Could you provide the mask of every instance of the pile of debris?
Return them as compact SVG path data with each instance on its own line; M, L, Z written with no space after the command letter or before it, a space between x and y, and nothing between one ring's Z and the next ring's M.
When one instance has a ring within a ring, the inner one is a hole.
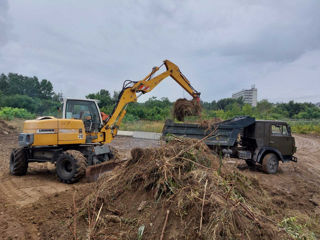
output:
M141 149L137 147L131 151L132 157L125 165L98 180L87 196L78 200L77 205L81 209L77 212L78 224L86 226L79 235L84 236L89 239L115 239L281 239L287 234L279 228L275 220L270 218L279 213L280 209L271 201L269 196L264 192L255 178L249 178L234 169L224 167L220 158L212 154L209 148L200 140L173 138L170 143L158 148ZM70 229L74 223L70 222Z
M180 98L182 99L179 99L175 102L174 107L173 113L174 117L175 118L179 121L184 121L184 118L187 116L200 116L201 112L201 108L200 103L197 99L190 100L190 101L184 98Z
M0 134L8 135L8 134L13 133L17 130L12 126L7 124L4 120L0 120Z

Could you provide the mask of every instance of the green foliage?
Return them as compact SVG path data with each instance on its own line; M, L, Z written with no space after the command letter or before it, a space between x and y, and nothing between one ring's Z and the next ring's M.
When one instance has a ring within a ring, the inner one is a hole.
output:
M291 100L289 103L285 103L273 104L265 100L258 102L257 106L253 107L247 104L242 104L238 102L233 102L229 100L224 101L220 100L224 103L222 108L218 110L214 110L210 109L204 107L209 105L207 104L203 104L204 108L204 117L207 118L214 117L218 117L222 119L226 119L235 117L240 116L251 116L260 119L280 120L281 119L320 119L320 108L311 103L295 103ZM229 104L225 105L226 101Z
M166 118L170 118L172 105L168 98L161 98L161 101L155 97L152 97L144 103L139 103L135 102L129 104L126 110L127 112L123 121L126 122L141 120L147 120L154 121L165 120ZM117 98L117 93L115 92L111 102L107 103L106 101L102 102L99 94L93 95L90 94L86 97L100 100L99 104L101 108L101 111L107 114L111 114L113 110L114 106L117 101L116 96Z
M45 79L39 81L37 77L28 77L12 73L7 74L9 75L1 74L0 77L0 86L1 90L0 95L0 107L6 107L26 109L29 112L34 113L38 115L57 115L57 107L60 106L59 99L60 95L53 92L53 87L51 82Z
M22 95L28 95L26 96L41 98L48 99L52 98L54 94L53 89L52 83L49 81L45 79L39 81L37 77L27 77L22 75L11 73L9 73L7 77L4 73L0 75L0 87L3 94L8 95L13 95L17 94Z
M279 226L285 229L285 230L293 239L302 240L316 240L316 237L314 233L309 231L306 226L307 225L302 225L298 223L296 217L291 217L283 219L280 223Z
M288 121L291 127L293 132L296 133L306 134L310 133L313 134L320 135L320 119L316 120L295 120L297 121L290 120Z
M31 113L24 109L19 108L3 107L1 108L0 109L0 119L9 120L13 120L14 118L31 119L35 118L35 115Z
M114 104L115 103L115 99L111 98L111 96L108 90L102 89L99 92L95 93L88 94L86 97L88 99L94 99L99 100L99 107L106 107ZM114 96L116 95L116 96L118 95L115 91Z
M201 102L203 108L202 115L202 119L209 119L215 117L223 119L228 119L239 116L251 116L260 119L296 119L302 121L292 123L292 130L299 133L308 133L310 132L319 134L319 122L315 123L302 123L303 120L320 119L320 108L311 103L297 103L293 101L286 103L280 103L274 104L265 100L259 101L256 108L244 103L242 98L237 99L225 98L217 101L207 102ZM49 115L58 116L57 108L60 106L59 99L62 95L54 93L52 83L46 79L40 80L36 77L27 77L19 74L9 73L8 75L0 74L0 107L6 107L24 109L30 113L38 115ZM124 123L141 120L150 121L161 121L172 117L172 108L173 104L166 98L159 99L152 97L144 103L131 103L126 107L127 113L123 121ZM114 92L112 97L109 91L105 89L101 89L98 93L90 93L85 97L99 100L99 106L102 112L107 114L111 114L119 98L120 92Z
M243 99L241 98L236 99L230 98L225 98L220 100L215 104L217 105L217 109L212 109L215 110L220 110L218 109L224 110L228 110L229 107L229 110L231 106L237 106L241 108L244 104ZM211 104L214 106L213 101Z

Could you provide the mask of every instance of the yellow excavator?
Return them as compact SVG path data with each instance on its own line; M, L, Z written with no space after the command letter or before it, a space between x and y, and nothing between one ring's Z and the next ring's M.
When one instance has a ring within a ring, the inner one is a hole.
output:
M14 175L26 175L29 162L50 162L55 163L57 175L60 180L65 183L73 183L79 181L85 174L87 168L95 168L95 171L106 162L114 157L108 145L117 134L118 129L126 113L126 108L129 103L137 101L138 97L153 90L162 80L169 76L171 77L185 90L195 99L199 101L200 93L193 88L187 78L182 74L177 66L168 60L165 60L161 66L153 68L151 72L143 80L137 81L126 80L112 113L104 120L103 120L96 100L88 99L72 99L68 98L63 100L62 119L49 116L40 117L35 120L28 120L24 122L23 132L19 134L19 148L13 150L10 157L10 172ZM167 70L156 76L153 75L164 65Z

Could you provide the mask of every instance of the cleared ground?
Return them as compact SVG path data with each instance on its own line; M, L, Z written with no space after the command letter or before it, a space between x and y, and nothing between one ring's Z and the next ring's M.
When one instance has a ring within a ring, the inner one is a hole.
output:
M73 194L76 190L90 189L90 184L82 182L72 185L68 185L59 183L55 175L54 165L50 164L31 164L27 175L22 177L16 177L8 174L8 161L12 148L17 147L17 134L13 132L0 134L0 239L61 239L61 234L60 236L53 226L60 226L64 224L59 221L59 216L64 216L70 214ZM271 194L273 201L290 209L287 216L297 216L304 218L312 214L316 214L320 215L320 148L320 138L312 136L296 135L296 142L298 149L297 156L299 160L298 163L292 163L280 164L280 172L274 175L267 175L263 173L258 169L249 169L242 161L233 159L227 160L225 164L230 164L232 167L237 166L241 172L249 176L254 176ZM136 139L123 137L116 137L112 144L118 149L121 154L122 158L129 158L130 150L134 147L152 147L159 146L161 143L157 141ZM46 228L46 224L50 224L50 228Z

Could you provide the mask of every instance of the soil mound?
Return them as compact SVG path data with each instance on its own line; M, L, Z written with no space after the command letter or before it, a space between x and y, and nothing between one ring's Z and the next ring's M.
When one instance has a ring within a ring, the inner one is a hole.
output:
M8 125L4 120L0 120L0 134L7 135L11 133L17 132L16 131L16 129L12 126Z
M265 216L278 213L278 206L273 204L266 192L262 190L257 180L243 175L238 171L223 167L221 160L202 142L197 140L176 138L160 148L152 148L146 149L136 148L131 151L132 158L123 166L111 175L102 176L95 185L91 193L77 204L80 208L78 215L80 219L80 225L86 226L86 231L81 234L89 239L116 239L282 239L285 232L280 230L276 222Z
M201 109L200 102L195 99L194 99L190 101L184 98L181 98L176 101L174 105L174 110L173 114L175 118L180 121L183 121L186 116L200 116L201 112Z

